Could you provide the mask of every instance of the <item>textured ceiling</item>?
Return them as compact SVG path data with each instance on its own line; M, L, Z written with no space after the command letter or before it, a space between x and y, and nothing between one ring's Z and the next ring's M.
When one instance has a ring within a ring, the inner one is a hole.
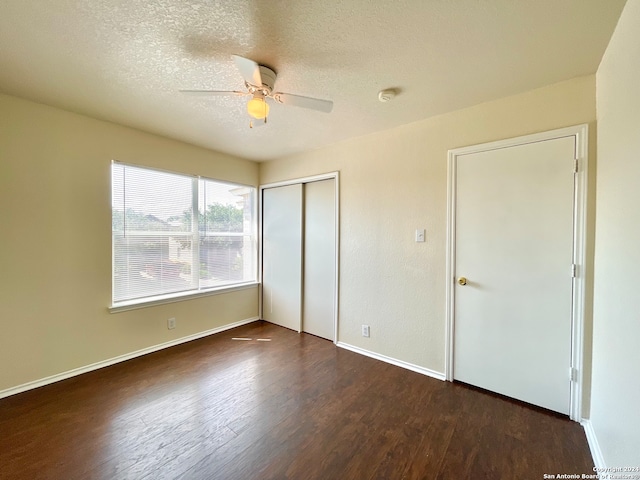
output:
M203 0L1 0L0 5L0 91L250 159L267 160L310 149L579 76L595 72L625 1L617 0ZM331 114L274 104L266 126L250 130L243 97L192 97L177 92L181 89L243 89L243 82L230 55L241 55L270 66L278 73L276 90L335 101ZM394 101L382 104L377 99L378 90L393 87L401 91Z

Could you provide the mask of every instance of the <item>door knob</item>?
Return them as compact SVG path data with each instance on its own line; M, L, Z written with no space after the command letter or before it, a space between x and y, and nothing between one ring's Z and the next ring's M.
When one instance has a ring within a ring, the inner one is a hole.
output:
M466 277L459 277L458 280L458 284L463 286L467 284L467 280Z

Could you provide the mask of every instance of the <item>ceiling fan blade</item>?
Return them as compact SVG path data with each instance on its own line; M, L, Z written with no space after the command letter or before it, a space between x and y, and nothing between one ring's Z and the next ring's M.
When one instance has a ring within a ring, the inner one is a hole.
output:
M236 65L246 82L252 85L260 87L262 86L262 80L259 65L254 61L237 55L233 55L233 58L236 64Z
M278 92L277 92L272 95L277 102L286 105L291 105L320 111L330 113L333 107L333 102L328 100L324 100L308 97L301 96Z
M203 96L241 96L248 95L248 92L234 91L228 91L206 90L179 90L180 92L188 95Z

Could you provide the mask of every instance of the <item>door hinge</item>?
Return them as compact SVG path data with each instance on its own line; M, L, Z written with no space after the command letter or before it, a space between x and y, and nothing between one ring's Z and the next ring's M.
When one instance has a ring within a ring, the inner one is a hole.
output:
M571 276L572 278L576 278L577 276L577 266L574 262L571 266Z
M569 370L569 377L570 381L574 382L578 380L578 372L576 368L572 367L570 367Z
M579 170L579 160L576 158L574 162L574 173L577 173Z

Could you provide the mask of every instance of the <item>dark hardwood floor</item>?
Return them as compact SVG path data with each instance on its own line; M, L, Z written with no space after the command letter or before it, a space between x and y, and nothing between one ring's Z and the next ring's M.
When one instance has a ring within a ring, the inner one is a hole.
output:
M0 400L0 478L15 479L325 479L542 479L544 473L592 473L593 466L582 427L568 419L462 385L442 382L335 347L331 342L261 322L255 323ZM231 337L251 337L253 341L232 341ZM258 342L256 338L270 338L271 342Z

